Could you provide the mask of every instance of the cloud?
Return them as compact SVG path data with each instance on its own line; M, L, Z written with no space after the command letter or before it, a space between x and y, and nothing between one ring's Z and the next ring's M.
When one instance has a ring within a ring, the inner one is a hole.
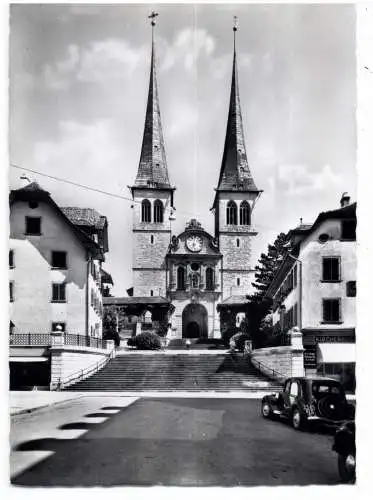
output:
M118 39L112 38L99 41L93 41L86 47L80 47L73 45L68 45L66 56L61 60L52 65L48 64L44 67L44 80L47 87L54 90L66 90L75 82L108 84L114 80L129 78L139 66L145 63L146 57L149 51L145 45L135 48L126 41Z
M182 135L186 132L191 130L197 125L199 116L198 111L196 107L191 107L188 102L184 102L184 103L179 100L176 106L173 107L169 117L169 121L170 125L168 131L168 135L170 139L172 139Z
M33 162L37 170L46 171L79 182L89 184L87 174L92 179L104 178L103 171L110 171L113 175L121 163L122 156L114 139L115 135L114 125L111 120L104 120L91 124L84 124L74 121L60 121L58 137L52 141L41 141L34 143Z
M215 49L215 39L204 29L195 29L191 27L188 27L178 32L174 40L170 45L166 44L164 52L163 61L160 68L160 71L166 71L178 64L180 64L188 71L195 69L197 60L202 57L211 57Z
M304 196L319 191L326 191L342 185L341 179L338 175L334 173L330 165L326 164L319 172L311 172L307 166L303 165L279 165L276 175L275 180L271 181L269 185L281 190L281 194L292 196Z

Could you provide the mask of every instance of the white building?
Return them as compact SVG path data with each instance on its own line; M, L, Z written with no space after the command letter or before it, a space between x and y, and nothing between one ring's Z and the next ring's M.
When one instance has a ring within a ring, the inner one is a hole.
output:
M10 192L10 236L9 259L10 325L11 333L51 333L59 324L66 333L102 337L102 298L101 275L102 263L108 250L107 219L92 209L82 209L73 207L61 208L54 202L49 193L42 189L35 181L22 188Z
M285 333L293 326L298 326L303 335L304 363L307 374L315 373L340 377L348 383L354 378L355 364L356 289L356 203L350 204L350 197L345 192L341 200L341 207L335 210L320 213L313 225L302 225L289 233L291 249L277 273L268 290L267 296L273 299L273 328L275 334Z

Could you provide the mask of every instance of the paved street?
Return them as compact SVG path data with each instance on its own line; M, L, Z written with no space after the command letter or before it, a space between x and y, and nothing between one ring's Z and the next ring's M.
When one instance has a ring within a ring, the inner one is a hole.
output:
M11 439L11 471L13 485L39 486L182 485L190 486L277 485L338 484L338 475L335 454L331 451L332 437L329 433L315 433L297 432L285 423L265 420L259 414L259 400L248 399L158 398L138 398L93 396L65 402L27 414L12 416Z

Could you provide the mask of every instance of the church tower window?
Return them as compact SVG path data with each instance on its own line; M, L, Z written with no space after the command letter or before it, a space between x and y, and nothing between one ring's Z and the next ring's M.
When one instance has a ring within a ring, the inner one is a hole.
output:
M250 225L250 208L249 204L245 199L240 205L240 225Z
M150 223L151 221L151 204L149 200L146 199L142 201L142 222Z
M186 289L185 288L185 272L184 268L180 266L177 270L177 289L182 290Z
M237 206L235 202L231 200L230 200L227 205L226 214L226 221L227 225L237 225Z
M157 199L154 203L154 222L157 223L163 223L163 202Z
M209 290L213 290L214 288L214 272L212 268L207 268L206 271L206 289Z

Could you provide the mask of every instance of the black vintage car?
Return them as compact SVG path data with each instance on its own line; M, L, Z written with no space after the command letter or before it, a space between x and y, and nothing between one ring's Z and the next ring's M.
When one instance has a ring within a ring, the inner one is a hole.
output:
M355 422L349 421L343 424L337 431L334 438L333 450L338 454L338 468L341 481L345 483L351 483L355 481L356 461L356 453L355 430Z
M319 423L333 425L340 425L347 420L353 420L355 411L354 406L349 404L346 399L346 395L342 386L339 382L333 379L317 377L294 377L286 380L282 392L263 397L261 409L263 417L268 418L279 416L290 420L295 429L302 429L306 424L315 423Z

